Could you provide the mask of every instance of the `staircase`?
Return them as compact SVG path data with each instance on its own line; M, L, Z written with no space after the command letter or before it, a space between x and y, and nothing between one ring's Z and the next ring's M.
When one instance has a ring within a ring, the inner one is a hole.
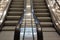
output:
M6 31L10 30L8 31L14 31L16 26L18 23L20 18L23 13L24 9L24 0L12 0L12 1L9 8L4 22L3 29L1 30Z
M14 33L16 26L17 28L17 24L18 24L21 17L24 13L24 0L12 0L8 9L5 19L3 24L1 33L0 34L0 40L14 40Z
M52 20L51 13L50 13L46 3L45 0L12 0L8 9L5 19L3 23L2 30L0 33L0 40L60 40L60 37L57 33L54 27L53 21ZM22 22L21 25L19 23L20 19L22 16L23 14L23 18L21 22ZM32 7L32 2L33 4L33 10ZM34 10L34 13L31 11ZM39 19L39 23L38 25L38 21ZM37 17L36 19L34 18ZM18 28L17 26L18 24ZM42 27L42 31L41 29ZM25 3L26 3L26 4L25 5ZM38 19L38 20L37 21L37 19ZM36 23L37 23L37 24L36 25ZM39 26L39 24L40 24L40 25Z
M59 36L54 28L54 25L52 21L51 15L47 6L45 0L33 0L33 6L35 15L40 22L40 26L42 27L43 39L44 40L56 40L60 39L59 37L58 39Z

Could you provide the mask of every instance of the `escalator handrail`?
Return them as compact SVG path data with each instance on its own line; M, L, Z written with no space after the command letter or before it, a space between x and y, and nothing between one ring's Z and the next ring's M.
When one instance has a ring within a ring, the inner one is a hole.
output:
M12 0L9 0L9 1L4 9L3 13L0 20L0 24L1 26L3 22L7 13L9 6Z

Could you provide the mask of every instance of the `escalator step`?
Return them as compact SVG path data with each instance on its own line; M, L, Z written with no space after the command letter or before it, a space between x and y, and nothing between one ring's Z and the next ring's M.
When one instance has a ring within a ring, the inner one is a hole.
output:
M13 11L23 11L23 8L11 8L8 10Z
M44 6L34 6L34 9L46 9L48 7Z
M4 26L2 30L3 31L14 31L16 27L17 26Z
M13 0L13 2L23 2L25 0Z
M44 6L45 5L46 6L44 2L42 3L38 2L40 3L37 2L32 4L36 6L37 5L43 5Z
M56 30L52 27L43 27L42 30L44 32L56 32Z
M15 26L18 22L19 21L7 21L7 19L4 23L6 24L3 25L9 26L7 25L11 26Z
M41 27L53 27L53 23L51 22L40 22Z
M14 12L9 11L8 14L10 16L20 16L24 13L22 12L18 12L14 11Z
M23 5L25 3L21 2L12 2L12 5Z
M49 17L49 13L36 13L34 14L38 17Z
M19 20L20 16L7 16L7 20Z
M37 17L40 21L41 22L51 22L51 18L49 17Z
M34 9L35 12L41 13L45 13L49 12L48 9Z
M43 3L45 1L43 0L35 0L32 2L39 3Z
M18 4L20 5L11 5L12 8L23 8L25 6Z
M44 3L34 3L34 6L46 6L46 4Z

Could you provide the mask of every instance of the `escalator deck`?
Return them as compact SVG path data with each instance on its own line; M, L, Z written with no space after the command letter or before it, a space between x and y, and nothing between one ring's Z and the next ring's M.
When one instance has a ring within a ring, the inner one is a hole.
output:
M60 40L60 37L56 31L53 24L53 25L52 18L51 18L51 15L47 6L45 0L26 0L26 2L25 1L26 5L24 5L24 0L12 0L10 4L10 7L8 8L8 11L3 24L2 31L0 32L0 40L14 40L15 29L17 26L21 17L24 14L23 20L22 20L21 28L20 28L20 35L18 34L20 36L20 39L19 40ZM36 22L35 22L34 15L35 15L35 17L39 20L40 26L39 27L41 26L42 29L42 32L40 31L37 32ZM34 14L32 13L32 9L31 8L32 5L31 2L33 3L33 10L34 10ZM24 13L24 10L26 10L26 12ZM23 7L26 6L26 9ZM23 37L21 35L24 34ZM24 32L22 33L22 32ZM41 33L42 33L42 34ZM17 39L18 40L18 39Z

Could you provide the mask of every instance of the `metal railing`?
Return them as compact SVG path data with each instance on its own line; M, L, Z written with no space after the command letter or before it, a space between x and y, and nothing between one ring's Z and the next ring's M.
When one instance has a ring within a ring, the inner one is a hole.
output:
M0 20L1 20L3 13L3 12L5 9L8 2L7 0L1 0L0 5Z
M60 9L58 4L56 0L46 0L46 2L51 14L51 16L55 25L56 25L55 28L59 28L58 29L60 33L60 10L58 9Z
M11 2L11 0L1 0L0 5L1 5L0 8L0 26L2 24L6 15L8 9Z

